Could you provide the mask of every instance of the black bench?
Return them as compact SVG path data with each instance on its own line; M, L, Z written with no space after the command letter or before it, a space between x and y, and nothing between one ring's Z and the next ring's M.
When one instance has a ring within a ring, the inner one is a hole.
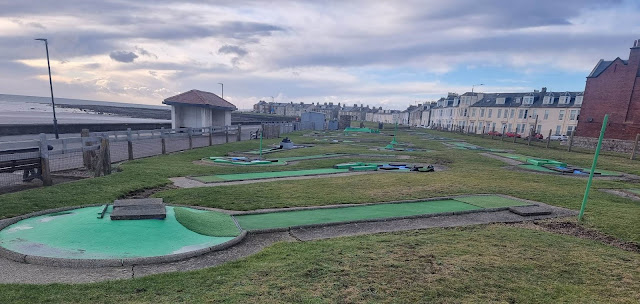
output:
M43 180L41 172L42 172L42 163L39 154L40 149L37 146L32 148L27 148L6 150L0 151L0 173L11 173L22 170L23 172L23 181L31 181L36 178ZM17 159L11 159L11 155L19 156L21 154L26 154L30 152L31 156L24 158L14 157ZM53 147L49 145L47 149L52 151ZM38 152L38 156L33 156L34 152Z

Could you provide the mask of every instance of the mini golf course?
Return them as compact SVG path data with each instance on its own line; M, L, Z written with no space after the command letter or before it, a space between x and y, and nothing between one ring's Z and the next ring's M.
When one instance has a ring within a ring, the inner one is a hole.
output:
M532 205L529 203L494 195L488 196L480 195L476 196L468 196L451 199L432 200L381 204L376 204L357 206L326 208L316 208L312 209L251 214L247 213L233 216L244 230L262 230L332 223L379 220L394 218L410 217L434 214L457 212L484 211L490 209Z
M254 159L246 157L210 157L202 160L210 162L217 164L229 165L252 166L279 165L286 165L288 162L317 159L327 158L342 157L347 156L350 154L338 153L333 153L329 154L325 154L302 156L290 157L286 157L274 159Z
M344 129L344 134L347 134L355 132L362 133L379 133L381 132L377 129L365 128L360 128L348 127Z
M291 177L315 175L321 175L343 173L349 172L349 169L322 168L322 169L295 170L291 171L260 172L250 173L226 174L221 174L205 176L191 177L190 178L203 183L208 183L225 182L247 180L263 179L276 178Z
M213 183L264 179L293 177L323 175L354 172L373 171L392 171L409 172L413 171L422 172L429 172L434 171L432 166L430 170L422 170L418 169L426 166L417 166L406 164L374 163L355 162L349 163L338 164L331 168L324 168L300 170L262 172L209 175L205 176L187 177L202 183Z
M450 143L444 143L445 145L453 147L459 149L473 150L478 151L499 152L507 152L504 150L500 149L496 149L486 148L464 142L454 142Z
M542 159L518 154L502 152L493 152L493 154L520 162L521 164L517 165L517 168L533 171L545 173L563 174L577 176L589 176L590 169L579 167L574 167L563 162L551 159ZM619 172L598 169L595 171L594 176L607 177L619 177L624 175Z
M188 253L222 244L233 240L241 233L230 216L224 213L187 208L166 206L166 218L162 220L156 219L130 220L113 220L107 215L113 211L112 205L106 209L107 216L99 217L106 206L93 206L46 214L21 220L0 230L0 247L20 254L43 257L69 259L118 259L155 257Z

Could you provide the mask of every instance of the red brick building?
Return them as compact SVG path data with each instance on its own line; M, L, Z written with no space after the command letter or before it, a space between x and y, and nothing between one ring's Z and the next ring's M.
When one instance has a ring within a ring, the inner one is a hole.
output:
M578 122L576 136L598 137L605 114L609 114L609 121L606 131L605 138L630 140L635 139L637 133L640 133L640 40L636 40L631 49L628 61L617 58L611 61L600 60L587 78L582 107Z

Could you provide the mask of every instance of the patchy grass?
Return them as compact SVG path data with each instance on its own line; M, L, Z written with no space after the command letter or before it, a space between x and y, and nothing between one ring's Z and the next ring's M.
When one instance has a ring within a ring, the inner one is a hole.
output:
M637 303L640 299L640 260L637 254L573 237L498 225L453 229L439 229L371 235L301 243L279 243L251 257L218 267L191 272L156 275L135 280L76 285L55 284L42 286L18 285L0 285L0 303L67 302L159 302L241 302L254 303L313 302L602 302ZM589 167L593 156L589 153L570 153L560 150L442 132L425 131L409 132L399 130L397 140L431 152L373 152L368 149L381 144L372 142L357 145L323 143L297 133L289 136L296 143L314 143L314 147L274 153L269 157L292 157L328 153L357 153L413 156L412 160L398 160L403 162L440 164L449 167L443 172L409 174L389 173L188 189L173 189L154 193L169 203L214 207L237 210L391 201L477 193L504 194L578 210L587 180L509 170L503 162L482 156L478 151L452 149L435 140L424 140L422 133L462 139L487 148L511 149L518 153L535 157L551 158L579 166ZM131 192L168 185L168 177L245 173L326 168L338 163L358 161L375 162L377 158L344 158L305 160L287 166L259 167L197 165L192 162L208 156L223 156L232 151L246 151L258 148L257 140L215 146L123 163L119 167L122 171L109 176L8 194L0 195L0 219L49 208L110 202ZM627 241L640 242L640 202L597 191L591 191L584 226ZM615 154L607 153L600 157L598 168L640 175L640 162ZM638 189L634 182L594 180L593 188ZM346 138L390 142L391 136L379 134L360 134ZM341 132L328 133L341 137ZM267 145L279 140L267 140ZM392 161L382 157L377 161Z
M130 280L77 285L55 284L41 286L27 285L0 285L0 303L64 303L133 303L144 302L167 303L187 302L238 303L334 303L338 302L351 303L486 303L490 302L511 303L638 303L640 299L640 261L637 254L569 236L551 234L546 232L492 225L457 229L434 229L363 236L299 243L278 243L251 257L217 267L184 273L171 273Z

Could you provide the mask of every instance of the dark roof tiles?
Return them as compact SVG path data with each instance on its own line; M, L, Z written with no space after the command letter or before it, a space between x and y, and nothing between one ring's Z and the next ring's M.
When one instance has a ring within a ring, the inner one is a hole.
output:
M186 92L167 98L162 102L165 104L182 104L208 107L225 109L226 110L237 110L236 106L230 103L217 95L213 93L203 91L195 90L191 90Z

